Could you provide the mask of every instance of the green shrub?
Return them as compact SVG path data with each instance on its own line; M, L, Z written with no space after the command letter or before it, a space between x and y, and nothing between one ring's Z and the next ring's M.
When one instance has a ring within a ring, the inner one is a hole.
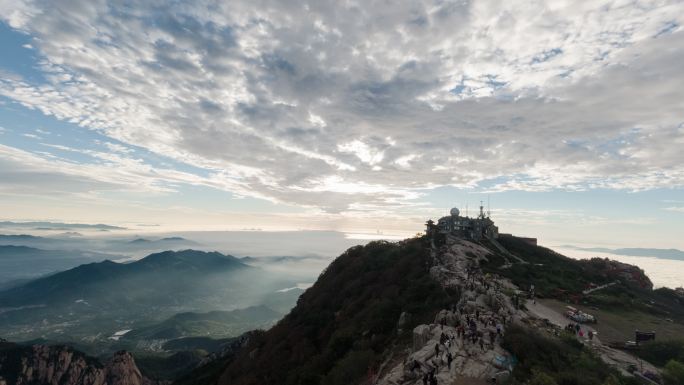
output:
M325 385L346 385L354 383L360 378L367 374L375 356L374 352L370 350L365 350L361 351L353 351L337 362L330 372L326 375L322 382Z
M637 353L639 357L653 364L661 367L668 363L671 360L676 360L684 362L684 340L671 340L667 341L654 341L645 343L641 345L641 349Z
M666 385L679 385L684 384L684 363L675 360L671 360L665 365L665 369L663 373L663 378Z

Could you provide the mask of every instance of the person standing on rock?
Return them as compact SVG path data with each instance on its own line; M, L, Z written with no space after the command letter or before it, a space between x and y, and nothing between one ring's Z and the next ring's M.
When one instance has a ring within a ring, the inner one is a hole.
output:
M452 356L451 352L448 352L447 354L447 358L448 368L450 371L451 364L453 360L453 356Z

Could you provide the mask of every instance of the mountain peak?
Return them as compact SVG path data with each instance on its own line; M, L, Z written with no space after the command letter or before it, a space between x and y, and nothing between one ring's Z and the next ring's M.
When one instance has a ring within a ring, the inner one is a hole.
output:
M136 265L150 267L179 267L200 269L205 268L227 268L225 267L235 268L250 267L231 255L224 255L216 251L210 252L189 249L177 251L165 251L152 254L130 265Z

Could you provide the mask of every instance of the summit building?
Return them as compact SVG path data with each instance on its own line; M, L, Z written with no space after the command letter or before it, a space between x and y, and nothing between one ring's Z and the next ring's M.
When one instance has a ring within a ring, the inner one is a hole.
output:
M498 228L490 218L489 213L485 214L483 206L481 204L479 216L473 218L466 216L461 216L458 208L452 208L449 216L441 217L436 224L430 219L426 224L427 227L426 232L429 234L433 233L450 234L462 238L471 240L496 239L499 235Z

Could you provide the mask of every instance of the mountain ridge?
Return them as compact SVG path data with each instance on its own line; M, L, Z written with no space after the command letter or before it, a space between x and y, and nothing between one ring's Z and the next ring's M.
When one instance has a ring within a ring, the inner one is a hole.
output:
M516 384L526 383L535 376L541 376L536 370L557 383L602 385L612 377L614 384L629 384L629 380L577 343L572 335L560 340L555 334L540 335L538 330L545 330L543 322L513 305L514 294L524 295L532 282L538 295L562 298L573 293L582 293L586 286L606 284L618 280L621 284L594 298L605 302L618 289L640 300L630 302L642 312L668 312L678 322L684 321L684 308L671 289L652 290L648 279L638 267L601 259L578 261L512 236L499 238L499 242L508 252L502 253L486 240L473 243L448 236L442 240L430 240L424 236L395 243L377 242L351 248L337 258L323 271L314 285L303 293L292 311L268 331L253 334L243 348L178 380L176 385L254 385L311 384L332 385L372 383L389 384L415 384L421 380L407 365L413 361L421 374L437 368L441 383L456 381L455 372L445 369L446 359L435 355L435 344L440 344L440 327L455 333L455 325L465 320L466 312L474 319L476 309L487 317L497 317L497 308L505 308L511 318L518 317L509 337L497 341L495 350L471 348L458 340L454 365L464 374L467 381L484 381L491 374L502 370L491 367L495 355L516 353L521 362L508 373ZM559 351L554 359L562 368L549 365L538 366L549 354L544 346L552 346ZM520 261L510 259L514 254ZM619 302L609 306L621 306Z

